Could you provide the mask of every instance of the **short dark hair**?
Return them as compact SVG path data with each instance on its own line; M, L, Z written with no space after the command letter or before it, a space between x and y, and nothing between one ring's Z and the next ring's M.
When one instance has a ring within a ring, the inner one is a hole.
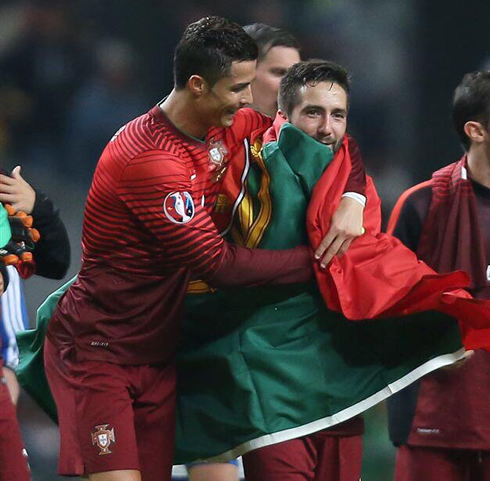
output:
M280 28L274 27L261 23L255 23L243 27L247 34L251 36L255 41L259 51L258 61L261 61L273 47L282 47L293 48L299 51L300 49L297 39L290 33Z
M452 110L453 122L457 133L465 149L468 150L471 143L464 130L465 124L469 121L476 121L482 124L486 129L490 129L490 71L475 71L465 75L462 81L455 91L453 98L453 106Z
M278 97L278 104L280 109L284 112L290 115L300 101L299 94L299 90L302 86L311 85L315 85L320 82L326 81L335 83L344 89L348 98L350 91L350 81L348 72L340 65L334 62L315 59L302 61L293 65L282 79L280 85Z
M252 60L256 60L258 56L258 50L254 41L243 29L240 25L226 19L216 16L209 16L203 18L187 27L175 51L174 58L174 78L175 88L179 90L185 87L189 78L193 75L200 75L212 86L219 80L229 74L232 62L238 62Z

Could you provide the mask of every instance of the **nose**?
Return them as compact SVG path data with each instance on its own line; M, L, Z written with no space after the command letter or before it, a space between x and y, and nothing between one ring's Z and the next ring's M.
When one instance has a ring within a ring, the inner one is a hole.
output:
M324 116L320 124L318 129L321 134L325 136L328 136L332 134L332 124L331 119L329 115L325 115L327 116Z
M240 101L243 106L246 105L252 104L253 102L253 97L251 85L248 85L246 89L244 89L243 94L243 95Z

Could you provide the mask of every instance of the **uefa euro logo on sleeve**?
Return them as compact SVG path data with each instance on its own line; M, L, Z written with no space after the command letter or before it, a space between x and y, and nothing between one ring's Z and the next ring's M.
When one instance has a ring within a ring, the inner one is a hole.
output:
M194 203L191 195L186 191L181 192L173 192L167 195L163 203L163 207L165 214L170 221L179 224L184 224L190 221L194 217L195 211Z

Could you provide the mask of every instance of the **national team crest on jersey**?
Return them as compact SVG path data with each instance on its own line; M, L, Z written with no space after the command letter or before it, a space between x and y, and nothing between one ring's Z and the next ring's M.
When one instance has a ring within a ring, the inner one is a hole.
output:
M218 170L222 168L226 158L228 151L226 147L222 141L216 141L213 139L211 139L208 146L208 155L212 166L212 170Z
M99 455L104 455L113 453L109 449L109 447L112 442L116 443L115 439L114 428L108 430L108 424L101 425L95 426L96 431L91 434L92 438L92 444L97 446L100 450Z
M164 211L167 217L173 222L179 224L183 224L189 222L194 217L195 211L194 203L191 195L186 191L181 192L173 192L167 195L163 204Z

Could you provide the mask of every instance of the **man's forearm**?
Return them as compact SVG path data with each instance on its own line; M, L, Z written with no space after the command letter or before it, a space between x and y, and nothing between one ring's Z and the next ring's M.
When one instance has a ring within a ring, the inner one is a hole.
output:
M218 268L206 276L206 280L215 287L273 285L309 282L314 279L314 275L311 256L309 248L305 246L301 246L288 250L278 250L250 249L236 246L225 243L221 260Z

